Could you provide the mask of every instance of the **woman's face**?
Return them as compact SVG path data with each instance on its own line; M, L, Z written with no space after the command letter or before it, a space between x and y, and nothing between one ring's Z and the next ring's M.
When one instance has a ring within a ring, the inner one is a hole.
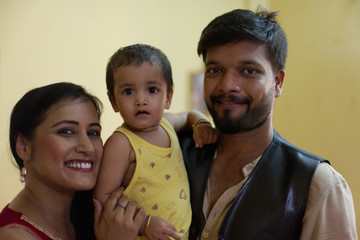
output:
M67 100L61 101L51 107L45 115L45 119L35 130L33 138L27 143L29 160L24 162L27 169L26 184L32 184L35 182L49 186L52 189L62 191L71 191L88 190L94 187L99 167L103 152L103 146L101 136L101 128L94 105L89 101L79 100Z

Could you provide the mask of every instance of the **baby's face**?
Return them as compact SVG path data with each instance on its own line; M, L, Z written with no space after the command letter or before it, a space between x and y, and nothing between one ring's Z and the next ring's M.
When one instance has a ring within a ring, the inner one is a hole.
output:
M165 109L169 109L170 107L172 96L172 92L167 92L167 84L162 71L161 67L145 62L139 66L135 65L120 66L114 73L114 95L109 94L109 98L115 112L120 112L121 115L127 127L129 127L136 131L148 129L159 125Z

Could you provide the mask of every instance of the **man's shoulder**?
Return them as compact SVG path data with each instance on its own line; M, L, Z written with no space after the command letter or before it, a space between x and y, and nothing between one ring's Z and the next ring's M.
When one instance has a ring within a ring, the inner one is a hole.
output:
M288 141L283 137L275 130L274 131L274 135L273 140L270 146L270 150L272 148L279 148L281 149L291 156L292 156L306 160L311 160L330 163L327 160L313 153L311 153L301 148L300 148L293 144Z
M313 179L312 184L312 188L317 189L314 191L324 192L324 190L326 190L330 191L331 188L348 188L345 178L332 167L328 164L320 164L316 170Z

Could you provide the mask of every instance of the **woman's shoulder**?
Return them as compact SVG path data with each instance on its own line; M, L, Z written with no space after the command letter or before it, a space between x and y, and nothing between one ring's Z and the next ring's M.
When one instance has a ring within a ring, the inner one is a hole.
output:
M13 210L8 205L4 207L4 208L0 214L0 239L16 240L19 239L36 239L27 228L27 227L22 224L22 222L21 218L22 214Z
M25 227L21 225L17 224L10 224L1 228L0 229L0 239L15 240L21 240L25 239L30 240L34 239L35 240L39 240L38 238L34 237L34 235Z
M34 226L29 219L24 216L23 214L12 209L7 205L0 214L0 239L15 240L20 239L33 240L31 239L40 240L49 240L52 239L43 232Z

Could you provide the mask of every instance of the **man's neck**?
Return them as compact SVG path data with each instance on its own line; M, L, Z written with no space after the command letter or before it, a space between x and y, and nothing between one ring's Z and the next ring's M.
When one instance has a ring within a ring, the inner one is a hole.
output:
M219 143L210 173L210 209L213 207L221 195L228 189L243 180L245 177L242 170L244 166L252 162L263 154L272 141L273 133L272 124L268 124L267 126L262 126L257 129L248 132L233 134L221 134L220 136Z
M262 155L270 144L272 140L273 136L273 131L271 123L266 123L258 128L247 132L243 132L234 134L221 134L219 138L219 144L217 150L217 154L223 156L222 159L226 160L227 164L233 161L236 161L238 166L244 166L255 159Z

